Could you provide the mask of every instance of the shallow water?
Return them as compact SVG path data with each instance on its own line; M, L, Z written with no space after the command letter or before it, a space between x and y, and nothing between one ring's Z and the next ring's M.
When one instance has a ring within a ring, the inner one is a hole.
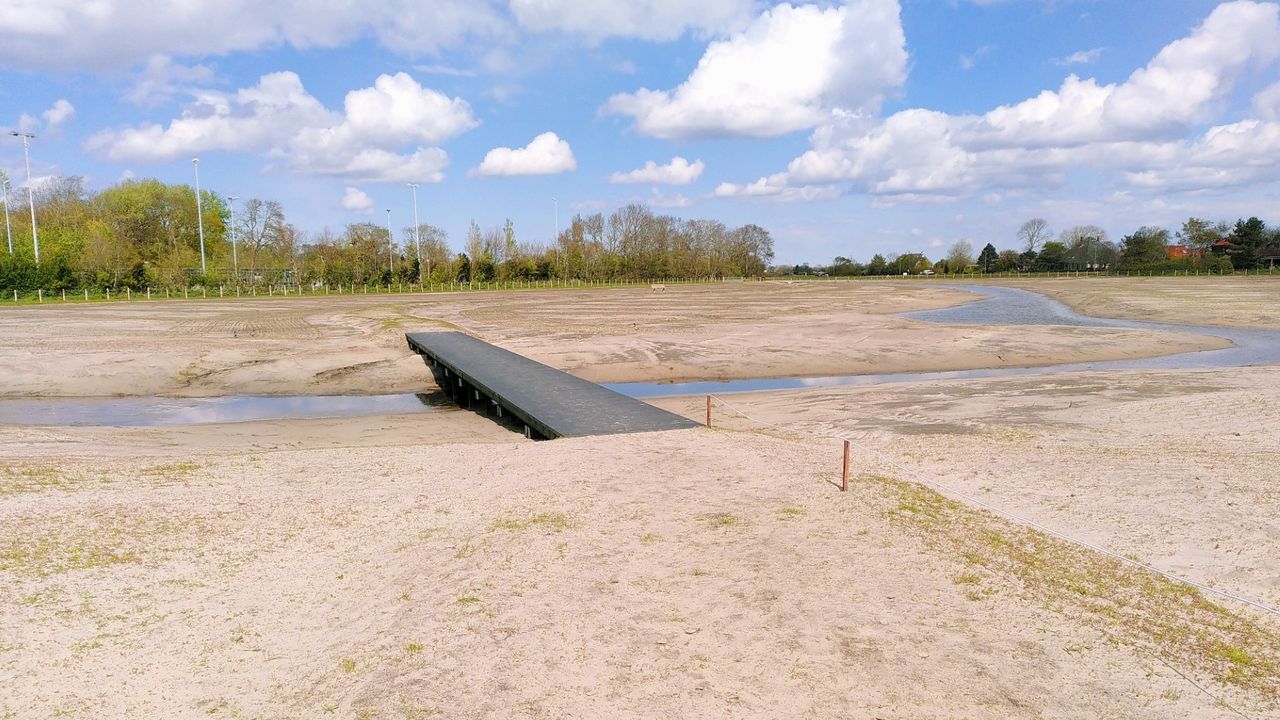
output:
M1037 293L1019 289L987 286L948 285L947 287L972 292L985 297L974 302L945 309L904 313L902 317L941 324L1063 325L1177 331L1225 338L1234 344L1230 347L1214 350L1196 351L1150 358L1062 364L1039 367L1008 367L939 372L857 375L807 378L787 377L716 382L704 381L681 383L618 383L605 386L634 398L746 392L803 388L1034 375L1087 370L1224 368L1280 363L1280 331L1264 329L1230 328L1099 318L1080 315L1062 303Z
M1280 330L1211 327L1099 318L1080 315L1056 300L1029 291L1004 287L949 285L984 297L973 302L945 309L906 313L902 316L928 322L950 324L1059 325L1166 330L1222 337L1232 342L1232 347L1141 359L1064 364L1030 368L1008 367L939 372L856 375L808 378L787 377L726 381L703 381L680 383L617 383L604 386L635 398L731 393L802 388L1035 375L1084 370L1227 368L1280 362ZM206 398L88 398L0 400L0 424L95 426L132 426L177 425L280 419L323 418L430 412L447 403L442 395L392 394L361 396L257 396L241 395Z
M440 400L434 396L422 394L391 394L367 396L262 396L240 395L203 398L130 397L124 398L71 398L0 400L0 423L36 425L141 427L145 426L203 424L291 418L332 418L374 415L433 412L440 407Z

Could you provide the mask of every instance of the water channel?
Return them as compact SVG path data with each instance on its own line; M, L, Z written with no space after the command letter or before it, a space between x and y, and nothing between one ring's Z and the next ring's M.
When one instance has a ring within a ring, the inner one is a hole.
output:
M818 377L787 377L743 380L672 383L613 383L604 386L635 398L729 393L836 386L1033 375L1090 370L1223 368L1280 363L1280 330L1217 327L1099 318L1080 315L1056 300L1026 290L989 286L947 285L983 296L973 302L949 308L902 314L911 319L942 324L1061 325L1177 331L1225 338L1232 343L1231 347L1147 358L1063 364L1038 367L1005 367L955 371ZM204 398L63 398L0 400L0 424L132 427L158 425L177 425L293 418L325 418L432 412L446 402L441 394L391 394L359 396L260 396L239 395Z

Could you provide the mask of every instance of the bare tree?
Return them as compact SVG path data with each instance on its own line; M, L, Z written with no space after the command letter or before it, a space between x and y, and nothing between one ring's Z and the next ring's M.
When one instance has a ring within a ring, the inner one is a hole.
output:
M971 243L967 240L961 239L953 244L949 249L946 261L948 272L955 273L963 272L965 268L973 264L973 248Z
M1025 222L1017 232L1017 238L1025 247L1025 251L1030 252L1037 251L1051 236L1047 221L1041 218L1034 218Z

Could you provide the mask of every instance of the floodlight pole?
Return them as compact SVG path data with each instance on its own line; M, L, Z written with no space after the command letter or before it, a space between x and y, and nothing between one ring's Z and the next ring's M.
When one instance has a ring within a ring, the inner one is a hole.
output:
M193 158L192 160L195 170L195 189L197 212L198 229L200 245L202 276L207 274L207 270L202 215L202 203L200 194L199 175L199 158Z
M12 131L11 135L22 138L24 150L24 155L27 177L27 188L32 225L34 256L36 266L40 265L40 256L38 238L38 232L34 202L34 196L29 155L29 141L37 136L31 133Z
M231 223L231 232L233 247L233 271L235 275L237 283L239 282L238 269L238 261L237 240L235 224L235 215L234 206L238 196L230 195L228 199L230 207Z
M10 219L8 190L9 188L9 181L7 176L0 176L0 184L3 190L3 199L5 207L5 220L9 254L12 256L14 252Z
M419 284L421 284L423 276L423 272L422 255L420 237L420 228L416 190L420 186L416 183L408 183L408 187L411 187L413 198L414 222L414 235L417 258L419 262L418 277Z

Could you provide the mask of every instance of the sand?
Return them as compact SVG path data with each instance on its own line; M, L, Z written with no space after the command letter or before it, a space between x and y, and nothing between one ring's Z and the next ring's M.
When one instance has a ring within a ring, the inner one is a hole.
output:
M470 412L127 429L0 427L0 717L261 718L569 717L1156 718L1280 717L1275 696L1178 661L1124 635L1132 630L1010 578L983 574L953 547L902 523L904 504L877 476L934 478L1032 519L1203 581L1278 602L1276 368L1240 371L1116 372L736 395L730 402L784 429L761 431L720 407L714 429L532 443ZM456 326L583 374L622 379L700 378L699 366L741 378L777 372L793 361L816 376L837 368L951 369L1001 361L1043 362L1159 353L1206 342L1194 336L1077 329L974 333L902 321L891 312L952 304L964 296L941 287L885 283L674 288L662 295L633 291L482 294L394 298L328 298L5 310L0 317L0 362L15 369L5 395L429 390L431 376L401 347L403 331ZM845 434L886 455L855 451L855 486L838 493L838 442L811 433ZM658 403L699 418L701 399L665 399ZM1280 625L1230 606L1268 635Z
M348 296L103 304L69 308L55 303L7 309L0 317L0 351L0 366L8 370L0 397L73 397L123 395L212 396L230 394L324 394L413 392L432 385L429 372L403 342L404 331L459 328L593 381L660 381L905 372L1019 366L1151 356L1223 346L1223 340L1188 334L1088 328L1024 328L942 327L896 317L896 312L949 306L969 300L973 295L936 286L841 283L821 284L765 284L670 287L664 294L637 289L540 292L443 293L429 296Z

